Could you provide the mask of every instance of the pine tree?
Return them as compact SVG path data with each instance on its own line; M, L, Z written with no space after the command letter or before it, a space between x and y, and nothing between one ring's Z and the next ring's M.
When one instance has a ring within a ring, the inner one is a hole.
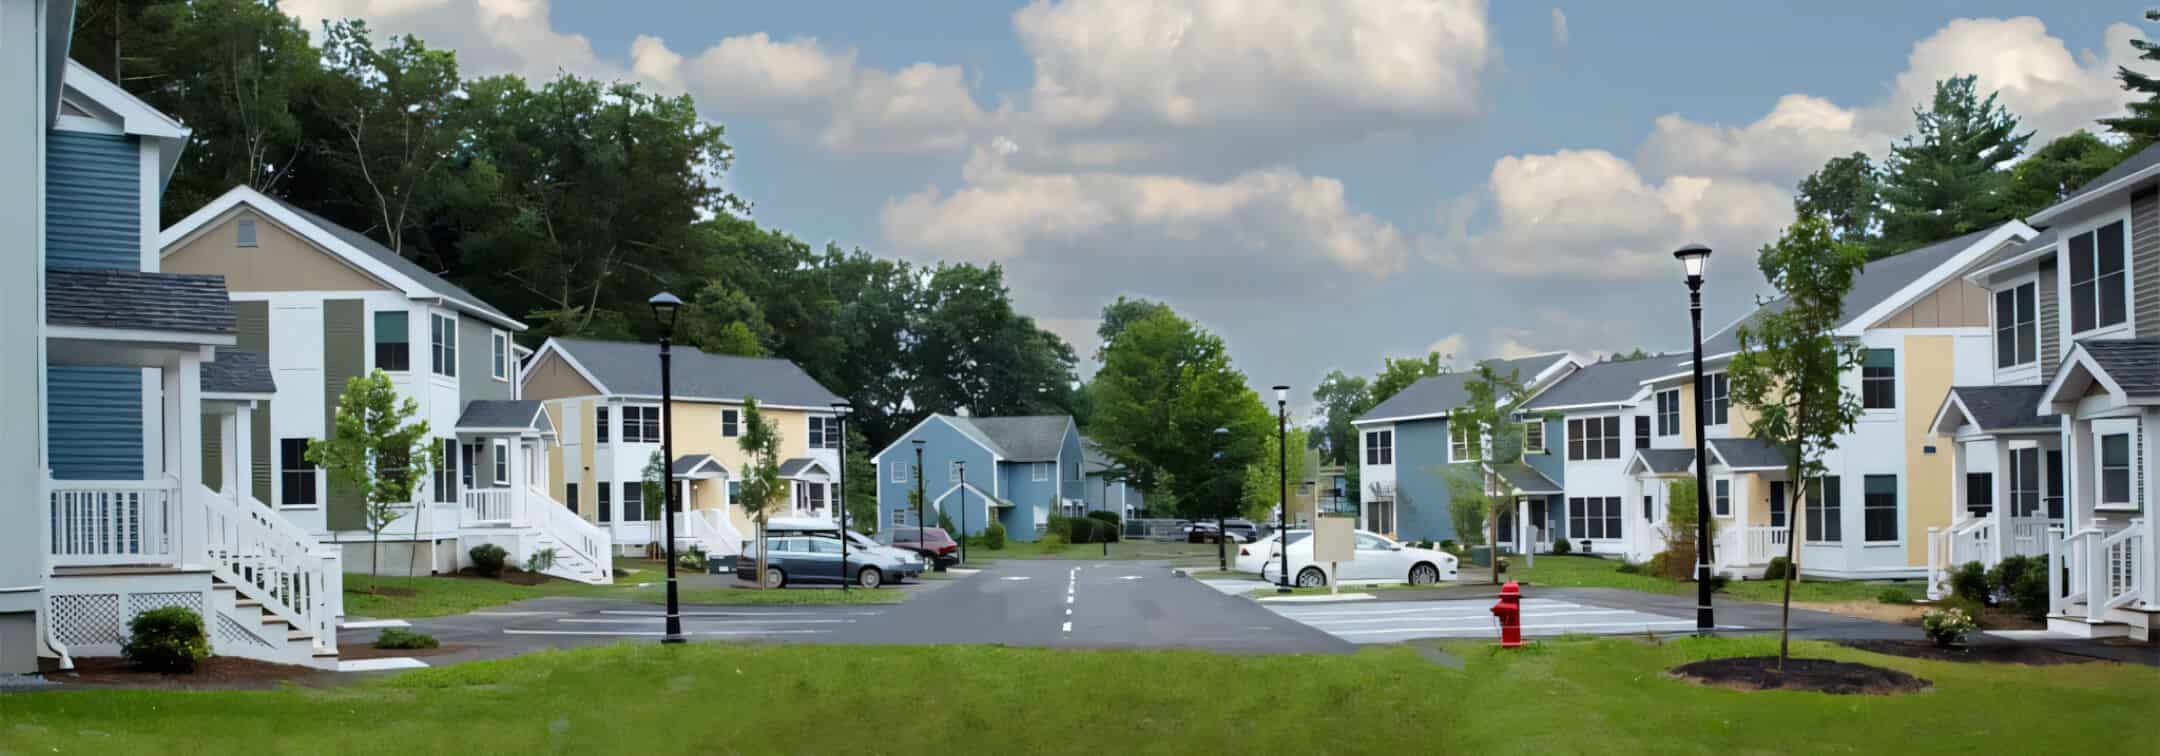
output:
M2133 154L2145 147L2160 141L2160 80L2121 65L2116 76L2125 91L2142 94L2145 99L2128 104L2129 115L2112 118L2100 119L2099 123L2128 138L2126 153ZM2131 39L2130 44L2140 52L2140 61L2160 61L2160 45L2143 39ZM2160 10L2148 10L2145 14L2146 21L2160 21Z
M1980 98L1975 87L1975 77L1967 75L1938 82L1930 107L1915 109L1916 133L1894 146L1883 167L1882 249L1895 252L1989 227L2010 217L2006 191L2007 173L1995 170L2022 155L2034 132L2018 133L2019 119L1998 103L1995 92Z

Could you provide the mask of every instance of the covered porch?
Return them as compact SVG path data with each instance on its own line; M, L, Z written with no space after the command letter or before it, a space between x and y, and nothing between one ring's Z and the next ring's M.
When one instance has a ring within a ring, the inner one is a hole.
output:
M1676 480L1693 481L1695 474L1693 449L1638 449L1623 470L1633 488L1631 501L1643 502L1639 508L1629 507L1627 520L1630 524L1624 536L1627 550L1625 558L1634 562L1647 562L1660 552L1665 551L1670 534L1669 513L1672 506L1696 507L1697 501L1673 502L1669 493L1669 485Z
M790 516L830 518L832 485L835 475L826 462L808 457L786 459L780 466L780 476L788 482L792 511Z
M733 505L734 480L731 471L716 459L705 453L680 456L670 465L671 484L677 487L678 501L683 503L681 511L675 512L678 549L694 545L712 556L733 556L741 553L743 537L734 517L740 512ZM741 522L748 524L746 516Z
M1793 531L1790 514L1793 497L1785 451L1764 440L1752 438L1717 438L1707 441L1710 458L1709 481L1714 524L1713 565L1718 573L1744 579L1757 578L1773 559L1786 556Z
M1483 469L1489 486L1493 486L1512 506L1502 510L1496 518L1497 531L1493 542L1504 545L1516 554L1551 553L1555 537L1566 537L1556 533L1555 521L1560 520L1562 487L1532 467L1520 463L1484 464Z
M529 564L535 555L543 555L544 573L586 583L611 581L613 540L611 534L553 498L546 488L550 479L547 449L556 440L556 430L540 402L528 400L477 400L466 403L455 426L455 439L445 439L430 485L433 503L412 508L423 520L405 527L458 541L457 560L465 561L467 549L483 541L502 547L514 564ZM387 532L399 532L399 524L393 523Z
M2047 542L2050 571L2050 629L2091 637L2122 636L2150 640L2156 615L2160 615L2160 566L2156 566L2155 544L2160 542L2160 521L2152 517L2155 492L2148 477L2160 464L2160 444L2151 440L2160 429L2160 340L2081 342L2073 348L2042 393L2040 408L2062 416L2065 489L2064 524Z
M2040 413L2045 386L1952 387L1930 426L1935 434L1951 439L1953 470L1952 524L1928 529L1929 594L1936 598L1948 594L1949 574L1959 566L1974 561L1991 568L2007 557L2046 557L2050 529L2060 529L2065 522L2064 462L2060 416Z

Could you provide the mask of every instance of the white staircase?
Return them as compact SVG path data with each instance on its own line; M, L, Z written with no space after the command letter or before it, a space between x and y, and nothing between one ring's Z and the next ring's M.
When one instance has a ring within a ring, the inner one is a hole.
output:
M607 532L557 502L535 485L522 488L494 488L466 490L463 494L460 528L460 553L483 541L503 547L516 567L526 565L534 554L552 549L555 558L542 574L589 584L612 584L612 538Z
M200 513L204 548L213 581L212 614L205 618L216 652L280 663L335 668L337 659L336 624L342 609L342 566L336 550L327 549L269 507L243 494L232 500L199 486L186 497L189 508Z
M743 536L728 520L724 512L719 510L703 509L677 513L676 532L679 541L687 541L702 548L709 557L738 555L742 553Z
M2058 540L2051 539L2048 553L2051 582L2048 629L2084 637L2128 637L2151 642L2155 626L2160 624L2160 591L2156 591L2151 574L2155 569L2155 554L2142 519L2131 519L2127 526L2111 532L2089 526Z
M1966 562L1978 561L1985 565L1991 566L2001 561L1995 552L1995 520L1989 517L1973 517L1957 523L1947 529L1932 527L1928 529L1928 558L1927 595L1932 600L1939 600L1950 595L1950 574Z

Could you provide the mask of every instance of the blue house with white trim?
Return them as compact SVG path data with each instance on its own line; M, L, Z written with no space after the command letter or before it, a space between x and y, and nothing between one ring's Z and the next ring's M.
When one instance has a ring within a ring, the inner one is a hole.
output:
M1085 508L1085 454L1077 426L1070 416L968 417L938 414L930 416L875 455L880 528L917 524L917 512L909 497L919 484L924 496L921 518L935 526L938 512L943 512L968 535L982 532L993 517L1005 527L1009 537L1030 542L1046 530L1051 513L1075 514ZM917 480L917 448L924 474Z

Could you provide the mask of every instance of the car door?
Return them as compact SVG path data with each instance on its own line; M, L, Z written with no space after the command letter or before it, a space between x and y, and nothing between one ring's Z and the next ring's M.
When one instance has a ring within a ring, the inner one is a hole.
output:
M836 538L821 536L811 536L802 539L807 548L806 552L798 555L805 564L805 576L811 581L823 583L839 583L844 575L840 542Z
M1395 563L1399 561L1399 553L1394 550L1392 542L1377 534L1366 531L1358 531L1354 534L1356 555L1354 561L1342 568L1343 580L1384 580L1397 575L1399 571L1395 569Z

